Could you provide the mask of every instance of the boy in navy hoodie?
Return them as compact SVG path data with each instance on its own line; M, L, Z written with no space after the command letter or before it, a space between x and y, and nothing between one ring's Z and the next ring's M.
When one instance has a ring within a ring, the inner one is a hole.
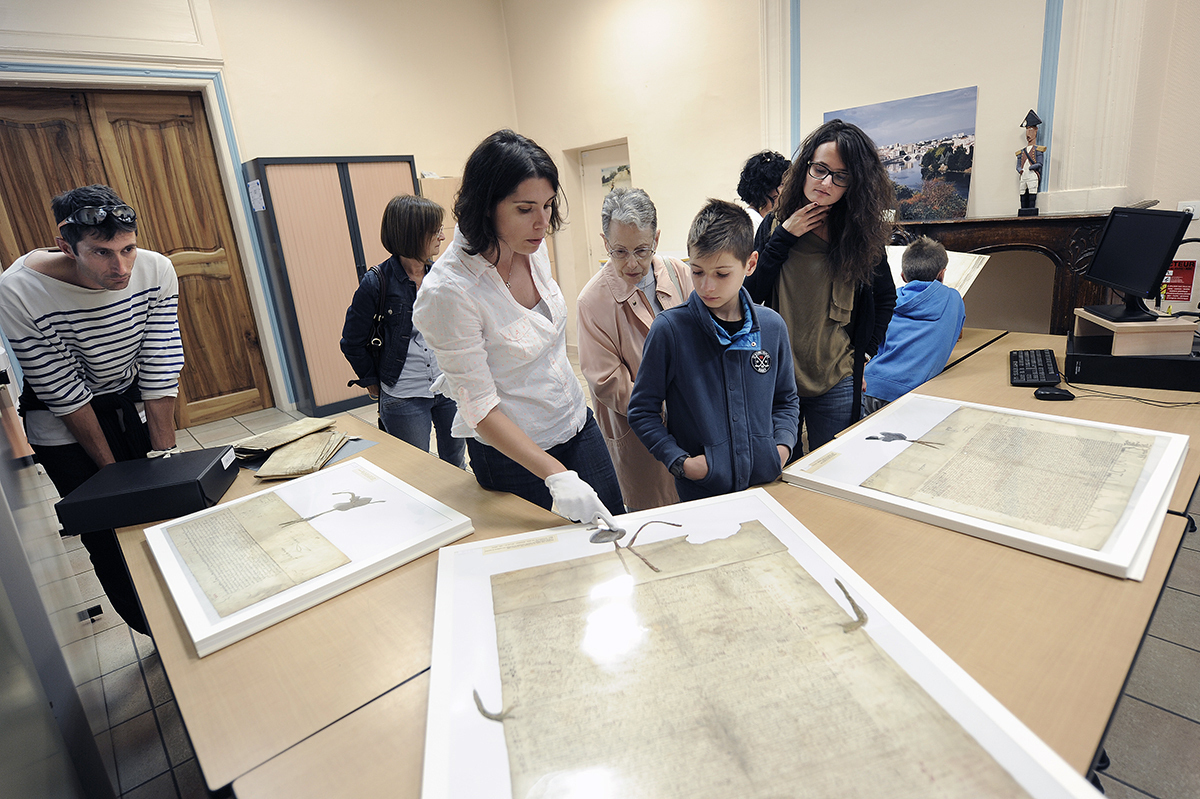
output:
M641 441L674 475L680 499L686 501L731 492L777 479L797 442L799 415L793 360L785 323L774 310L753 304L742 284L757 262L750 219L740 207L724 201L710 199L691 224L688 247L694 292L686 304L659 313L650 329L628 408L628 422Z
M944 246L923 235L907 247L903 255L901 277L907 282L898 290L897 303L884 340L877 353L865 366L864 413L873 412L940 373L945 366L955 344L960 337L965 317L964 302L958 291L943 284L948 257Z

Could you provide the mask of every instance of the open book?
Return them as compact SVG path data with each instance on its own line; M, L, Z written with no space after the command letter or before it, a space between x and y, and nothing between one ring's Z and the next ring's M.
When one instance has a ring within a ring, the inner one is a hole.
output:
M957 290L964 296L990 256L978 254L947 251L949 257L944 284ZM901 269L904 246L888 246L886 250L895 285L900 288L905 282L901 276Z

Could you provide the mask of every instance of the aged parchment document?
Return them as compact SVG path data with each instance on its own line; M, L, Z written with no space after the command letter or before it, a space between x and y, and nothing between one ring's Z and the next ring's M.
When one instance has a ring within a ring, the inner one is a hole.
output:
M920 437L923 445L911 444L861 486L1005 525L1094 550L1102 548L1126 509L1154 442L1153 436L1130 433L962 407Z
M275 449L254 475L260 480L286 479L315 472L325 465L349 439L348 436L335 430L322 430L305 436Z
M166 531L199 585L220 616L224 617L259 601L349 562L348 558L279 497L271 492L170 527Z
M258 456L315 432L334 426L334 420L306 417L278 428L233 442L236 456L242 458L250 458Z
M515 798L566 796L575 787L585 794L634 798L759 797L1020 797L1028 794L870 638L869 626L847 634L842 627L849 617L760 522L750 521L730 538L693 546L682 537L635 548L661 572L655 573L628 552L614 552L492 576L492 582L505 716L503 722Z

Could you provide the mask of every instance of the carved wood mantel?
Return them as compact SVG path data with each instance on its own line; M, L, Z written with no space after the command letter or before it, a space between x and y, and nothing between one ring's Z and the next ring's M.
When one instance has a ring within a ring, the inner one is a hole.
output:
M1108 212L1101 213L1018 217L973 218L931 221L910 221L897 224L895 243L907 243L919 235L926 235L940 242L949 250L985 254L1017 250L1037 252L1049 258L1056 267L1049 333L1066 334L1073 324L1075 307L1108 302L1108 290L1080 277L1090 263Z

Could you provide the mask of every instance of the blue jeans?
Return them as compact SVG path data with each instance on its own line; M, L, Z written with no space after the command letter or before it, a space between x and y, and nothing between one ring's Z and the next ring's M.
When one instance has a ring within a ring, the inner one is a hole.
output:
M597 492L600 500L611 513L618 514L624 512L624 505L616 475L606 444L589 408L586 421L582 430L565 443L551 447L546 451L568 469L574 471ZM544 481L496 449L473 438L467 440L472 469L480 486L486 489L509 492L550 511L552 503L552 497Z
M864 417L877 411L889 404L889 401L881 399L864 394L862 398L862 414Z
M429 452L431 422L436 431L438 455L442 460L460 468L464 468L464 439L452 438L451 427L457 409L454 400L441 395L430 398L396 398L381 391L379 406L380 419L386 432L424 451Z
M810 452L830 441L840 432L850 425L854 393L853 376L847 376L823 395L812 397L800 396L800 421L807 426L807 436Z

